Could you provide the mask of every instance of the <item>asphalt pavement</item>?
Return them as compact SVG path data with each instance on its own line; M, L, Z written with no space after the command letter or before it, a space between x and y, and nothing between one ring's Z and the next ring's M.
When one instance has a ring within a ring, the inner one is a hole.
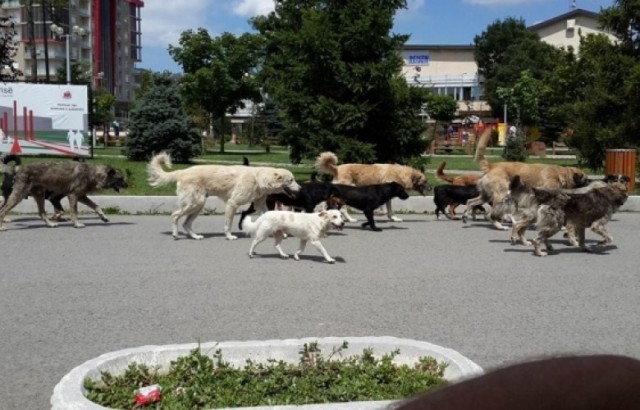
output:
M531 248L509 245L509 233L495 230L487 222L436 221L434 215L408 214L403 222L387 222L381 215L377 219L383 232L371 232L354 223L322 240L326 250L339 262L328 265L312 246L308 246L300 261L280 259L270 239L257 247L258 256L250 260L247 255L251 238L228 241L223 237L223 216L199 216L193 227L206 237L201 241L171 238L169 216L113 216L107 225L92 215L80 215L87 228L74 230L68 222L55 229L48 228L34 215L16 215L1 235L2 270L0 274L0 409L47 409L54 385L72 368L103 353L137 346L216 341L255 340L334 336L392 336L426 341L457 350L487 370L509 363L549 355L579 353L613 353L640 357L640 288L638 236L640 213L620 212L608 225L615 244L593 254L567 247L559 234L555 241L557 253L543 258L534 257ZM288 237L282 248L291 253L296 249L297 239ZM595 234L588 233L589 243L595 243Z

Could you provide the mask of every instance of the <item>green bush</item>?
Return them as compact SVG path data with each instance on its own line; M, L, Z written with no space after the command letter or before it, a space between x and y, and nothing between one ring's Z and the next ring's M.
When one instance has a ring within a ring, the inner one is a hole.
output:
M528 156L526 136L524 132L519 130L513 135L507 136L504 149L502 155L503 158L508 161L526 161Z
M223 361L221 351L217 350L212 357L204 354L198 349L172 362L167 373L162 373L142 364L131 363L123 375L116 377L104 371L100 381L85 380L86 395L88 399L105 407L127 409L136 408L134 400L136 390L141 387L156 384L161 386L162 400L147 407L153 409L187 409L279 405L402 399L446 383L443 376L446 365L437 363L435 359L422 357L414 366L393 364L393 360L399 351L392 352L378 359L374 357L370 349L365 349L362 354L337 360L332 358L348 346L345 341L341 347L333 350L329 357L323 357L316 343L304 344L300 350L300 359L297 365L271 359L264 363L258 363L248 360L242 369L235 368Z

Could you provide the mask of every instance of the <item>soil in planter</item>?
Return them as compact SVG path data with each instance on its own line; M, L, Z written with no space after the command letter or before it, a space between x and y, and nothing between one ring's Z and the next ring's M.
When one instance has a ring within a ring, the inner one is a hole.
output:
M393 364L393 360L401 352L395 351L378 358L374 357L371 349L364 349L362 354L344 358L336 359L347 346L346 342L339 348L335 348L327 358L322 355L316 343L304 344L300 350L300 359L297 365L269 359L266 363L258 363L248 360L243 368L236 368L223 361L221 350L217 350L212 357L204 354L198 349L172 362L168 370L152 369L143 364L132 363L123 374L117 377L103 371L100 381L84 380L88 399L105 407L123 409L138 409L134 399L136 390L142 387L157 384L161 386L161 400L144 408L152 409L211 409L227 407L234 407L320 403L402 399L445 384L444 371L446 366L429 357L422 357L413 366Z

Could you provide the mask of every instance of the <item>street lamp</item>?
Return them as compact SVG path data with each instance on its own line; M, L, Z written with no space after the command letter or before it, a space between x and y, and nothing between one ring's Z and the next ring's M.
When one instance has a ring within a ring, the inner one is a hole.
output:
M56 33L60 37L65 37L66 59L66 80L67 84L71 84L71 78L70 55L70 37L75 34L80 36L84 36L87 32L84 28L74 25L71 29L71 33L64 33L64 28L55 24L51 24L50 28L52 32Z

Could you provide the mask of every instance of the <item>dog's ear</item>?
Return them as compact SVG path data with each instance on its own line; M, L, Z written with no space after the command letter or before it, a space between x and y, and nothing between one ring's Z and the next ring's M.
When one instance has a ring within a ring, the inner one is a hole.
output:
M116 170L113 168L109 166L107 169L107 174L109 177L113 177L116 173Z
M521 185L522 185L520 176L519 175L515 175L511 178L509 186L509 190L512 191L519 187Z
M323 210L319 212L319 216L324 219L329 219L328 214L326 211L327 210Z
M584 173L580 172L573 173L573 177L574 187L582 187L588 185L589 181L587 177Z

